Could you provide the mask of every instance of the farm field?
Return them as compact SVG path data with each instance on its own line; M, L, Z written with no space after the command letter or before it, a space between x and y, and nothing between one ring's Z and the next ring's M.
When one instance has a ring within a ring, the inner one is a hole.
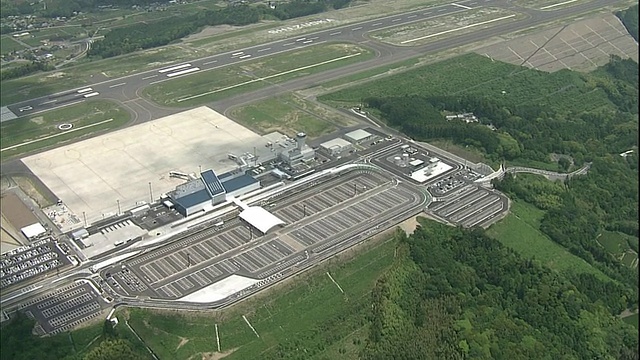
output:
M513 201L510 214L503 220L493 225L487 230L487 234L507 246L512 248L525 257L530 258L534 257L550 268L559 272L590 273L603 280L611 281L611 279L582 259L574 255L539 231L540 221L545 212L538 209L533 205L520 201Z
M603 231L597 238L598 243L602 246L615 257L621 260L625 265L633 268L637 267L637 255L632 249L631 251L630 243L638 244L638 239L634 237L618 232Z
M354 344L363 344L367 333L363 323L368 310L370 291L376 280L392 263L396 241L389 241L359 254L352 260L342 264L335 262L294 278L289 284L284 284L260 297L248 300L229 309L211 314L169 314L137 309L125 310L130 324L161 359L187 359L196 355L210 354L217 351L215 328L217 323L222 353L231 352L225 359L251 359L281 357L286 352L292 359L303 354L306 359L322 359L345 358L345 352L353 354L349 358L356 358L357 349ZM327 270L344 291L344 295L326 275ZM256 336L243 319L243 314L261 337ZM119 319L125 314L118 312Z
M231 117L243 125L261 134L277 131L292 136L301 131L305 132L309 138L313 138L336 131L336 126L344 127L356 125L355 121L340 113L317 105L292 94L268 99L233 109L230 113Z
M149 87L144 90L144 95L150 99L162 105L183 107L202 105L222 98L260 88L269 85L339 67L369 59L373 56L372 52L361 47L349 44L334 43L314 46L266 58L249 61L240 64L212 70L199 72L173 80L160 83Z
M320 96L319 100L334 106L354 106L369 97L399 96L412 94L426 96L461 94L472 94L497 99L503 99L506 103L522 105L544 103L551 108L560 108L568 112L576 110L587 111L598 108L605 108L613 105L602 90L588 83L589 74L582 74L566 70L562 70L551 74L489 59L477 54L467 54L420 67L366 83L361 86L347 88Z
M4 160L9 157L16 156L24 153L82 137L88 134L121 126L130 120L130 115L127 111L113 103L101 100L95 100L73 105L27 117L4 122L0 126L0 138L2 146L0 150L0 158ZM65 128L71 127L65 131L60 129L61 124Z

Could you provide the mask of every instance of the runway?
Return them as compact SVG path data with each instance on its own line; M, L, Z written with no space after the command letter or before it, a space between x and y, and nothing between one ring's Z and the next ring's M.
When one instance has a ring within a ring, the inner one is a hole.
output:
M317 84L360 71L397 62L421 55L425 55L488 39L500 35L557 20L570 15L591 11L614 4L606 0L597 0L551 11L540 11L515 6L504 0L466 0L451 4L441 5L333 28L313 33L227 52L212 56L172 65L63 92L25 101L7 107L20 117L97 98L113 100L123 105L134 114L134 123L152 120L184 109L160 107L141 97L140 91L150 85L203 71L216 69L246 61L267 57L326 42L351 42L364 45L374 50L377 56L371 60L297 79L219 101L210 105L217 110L222 112L231 107L244 103ZM518 21L499 23L493 27L436 41L426 45L415 47L404 47L378 43L368 38L367 34L372 31L399 26L466 11L461 5L468 7L499 7L523 13L528 16Z

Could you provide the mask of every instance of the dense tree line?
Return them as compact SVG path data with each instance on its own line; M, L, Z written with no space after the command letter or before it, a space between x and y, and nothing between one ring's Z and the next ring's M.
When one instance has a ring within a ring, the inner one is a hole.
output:
M639 20L639 8L638 4L637 4L625 10L617 12L616 15L620 19L631 36L637 41L639 41L638 18Z
M395 266L380 279L371 293L370 327L368 341L361 355L363 359L557 359L638 359L638 342L636 330L608 312L600 303L595 303L565 278L534 261L521 258L518 254L485 235L482 229L467 230L454 228L426 220L411 237L404 237Z
M589 91L602 90L617 108L611 112L609 108L585 112L567 111L551 107L546 104L514 104L503 98L472 94L433 96L422 96L416 95L368 98L364 100L366 106L379 110L383 117L392 126L417 139L429 139L448 138L464 145L474 146L485 152L492 160L506 160L523 159L547 162L551 152L573 156L577 166L608 153L620 153L638 145L638 65L632 60L612 56L610 62L589 76ZM440 113L444 110L454 112L472 112L480 118L480 123L467 124L457 121L446 121ZM484 125L494 125L498 131L492 131Z
M157 22L147 23L140 23L114 29L105 34L105 38L94 43L88 53L89 56L106 58L124 54L139 50L163 46L198 31L205 26L228 25L241 26L256 23L265 18L272 18L283 20L319 13L327 10L329 6L338 7L345 6L350 1L342 0L310 1L295 0L287 3L280 3L273 9L264 5L252 6L247 5L231 6L217 10L210 10L199 14L183 17L174 17Z
M79 12L90 12L98 10L100 6L110 6L124 8L130 8L135 5L140 6L146 6L154 3L159 4L167 3L171 0L46 0L46 7L40 2L36 2L17 0L1 0L0 5L2 17L31 14L49 18L62 17L70 17Z
M41 338L32 334L35 323L34 319L30 319L21 313L16 313L8 324L4 324L0 333L0 344L1 348L0 355L0 360L31 360L35 359L44 360L141 360L149 358L149 354L142 348L134 346L115 329L109 321L104 321L103 331L98 340L88 349L75 349L68 334L63 334Z
M54 69L53 65L52 65L45 61L34 61L15 67L4 69L0 72L0 80L7 80L16 78L32 74L41 71L49 71Z

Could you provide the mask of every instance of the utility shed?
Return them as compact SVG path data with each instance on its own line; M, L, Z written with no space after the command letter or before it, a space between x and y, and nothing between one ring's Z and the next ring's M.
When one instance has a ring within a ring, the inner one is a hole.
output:
M366 131L361 129L358 129L345 134L345 138L351 142L354 143L360 143L369 139L373 136L372 134Z
M21 228L21 231L26 238L30 240L32 240L36 238L41 235L46 233L46 229L39 223L35 223L28 226Z

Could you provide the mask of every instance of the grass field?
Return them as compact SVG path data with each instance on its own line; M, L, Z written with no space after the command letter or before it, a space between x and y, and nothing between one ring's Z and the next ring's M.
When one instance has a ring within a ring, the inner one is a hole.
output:
M639 328L639 315L637 312L636 314L625 317L623 319L624 322L634 326L637 328Z
M547 73L491 60L483 56L475 54L467 54L389 76L354 87L347 88L320 96L320 100L334 106L354 106L367 97L376 96L399 96L413 94L426 96L437 95L472 94L495 98L508 98L509 103L520 105L542 103L551 108L558 108L564 111L587 111L603 107L614 107L604 92L598 88L594 92L593 85L584 80L587 75L566 70L552 73Z
M144 90L145 96L162 105L183 107L200 105L226 97L264 87L269 85L339 67L371 58L374 53L361 47L349 44L334 43L314 46L273 56L215 70L203 71L176 79L151 86Z
M12 36L2 35L0 38L0 54L4 55L14 51L25 49L25 47L21 44L14 40Z
M214 323L218 325L222 352L233 351L226 359L255 359L273 357L284 349L291 358L320 359L345 358L344 350L354 355L358 350L355 344L362 344L367 332L363 322L368 311L370 291L376 280L392 263L396 244L392 241L375 247L342 264L336 262L295 278L290 283L281 285L263 296L243 302L227 310L208 315L184 314L169 314L137 309L127 310L130 317L129 322L161 359L187 359L198 354L217 351ZM257 338L242 318L244 314L261 337ZM327 270L346 293L342 294L326 274Z
M127 111L113 103L107 101L97 100L69 106L28 117L15 119L1 124L0 131L1 148L0 158L4 159L42 148L77 139L88 134L121 126L130 120L130 115ZM62 124L71 124L72 128L68 130L61 130L57 128ZM19 145L27 142L31 143Z
M261 134L277 131L287 135L292 136L301 131L305 132L310 139L333 132L337 126L346 127L355 125L356 121L336 111L330 110L300 98L292 93L282 96L268 99L234 109L230 114L232 118L247 127Z
M487 234L507 246L512 248L525 257L530 258L534 257L550 268L562 273L591 273L601 279L611 281L611 279L582 259L570 253L563 247L550 239L539 230L540 221L545 212L532 205L521 201L513 201L510 214L503 220L493 225L487 230Z
M634 268L637 267L637 254L631 250L629 243L633 242L637 243L638 239L619 232L607 231L603 231L597 238L598 243L604 247L609 252L627 266Z

